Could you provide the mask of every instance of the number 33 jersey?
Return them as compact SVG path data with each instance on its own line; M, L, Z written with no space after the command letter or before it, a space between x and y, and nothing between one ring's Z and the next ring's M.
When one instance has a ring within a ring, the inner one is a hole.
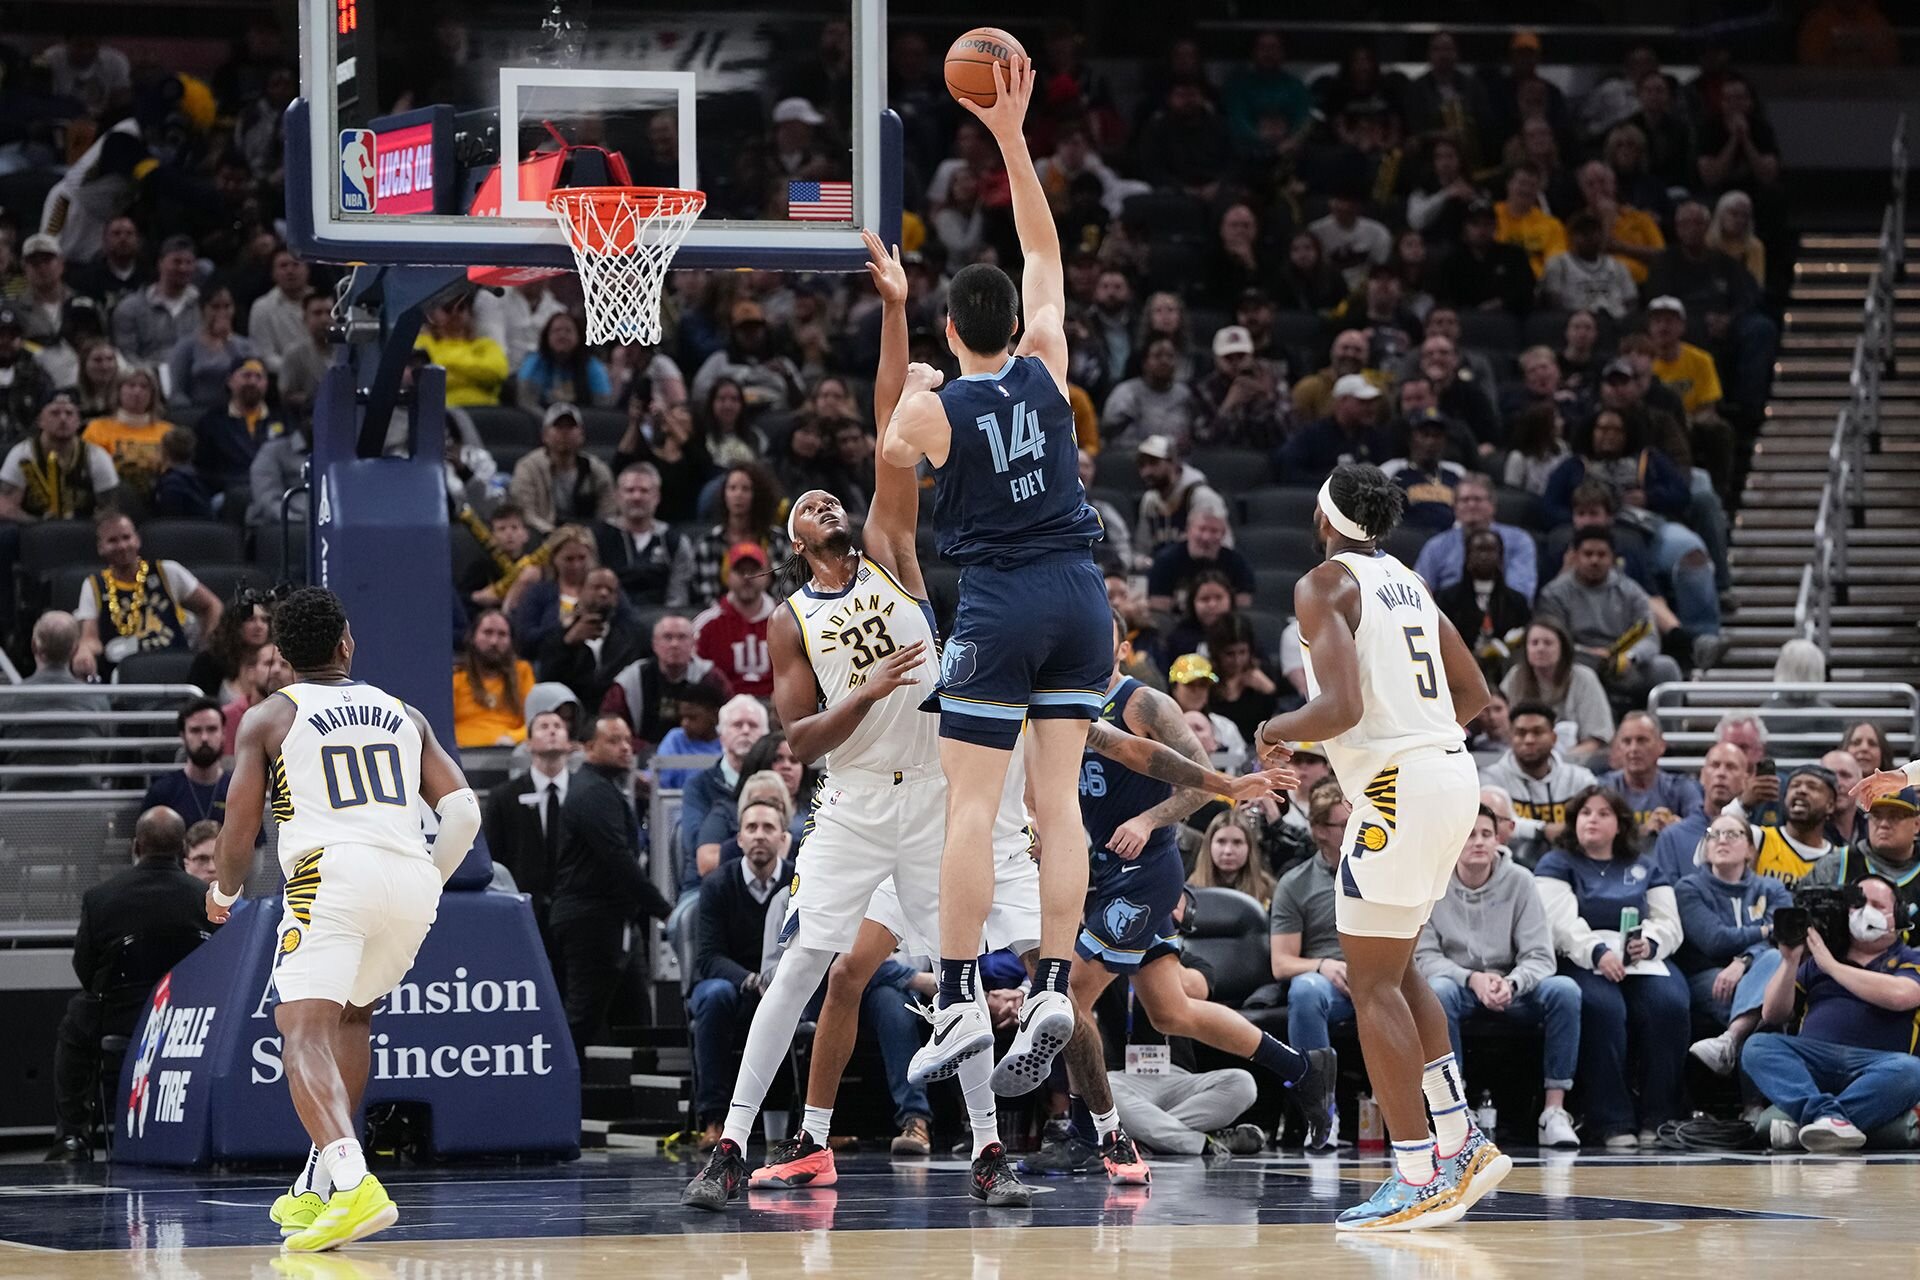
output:
M826 593L809 583L787 597L826 707L830 709L855 696L883 660L919 641L927 647L910 680L895 689L865 715L845 742L828 754L825 766L830 777L893 775L938 760L938 717L919 709L935 686L939 664L930 605L909 594L882 566L863 556L850 584L840 593Z
M366 683L321 684L300 682L280 691L297 708L278 757L269 762L269 808L279 827L278 856L288 873L304 855L329 846L352 845L428 860L419 810L422 745L419 731L400 700Z
M1331 558L1354 577L1361 596L1360 619L1354 636L1360 680L1362 715L1358 725L1323 744L1332 770L1349 796L1359 796L1394 757L1418 747L1455 748L1464 742L1440 656L1440 615L1422 580L1396 558L1383 552L1368 556L1345 551ZM1320 692L1309 645L1301 641L1310 697Z

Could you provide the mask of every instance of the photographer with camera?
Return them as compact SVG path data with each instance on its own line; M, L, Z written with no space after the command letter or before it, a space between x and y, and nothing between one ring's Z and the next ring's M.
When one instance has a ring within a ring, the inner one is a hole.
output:
M1781 958L1771 944L1774 911L1791 905L1791 895L1777 879L1753 871L1757 847L1752 826L1724 812L1713 819L1705 834L1705 866L1692 870L1675 887L1685 937L1676 958L1690 985L1694 1012L1712 1018L1727 1028L1719 1035L1693 1042L1689 1053L1719 1075L1731 1075L1738 1063L1741 1045L1759 1026L1759 1012L1765 989Z
M1920 914L1920 856L1916 856L1916 838L1920 836L1920 789L1905 785L1896 790L1878 795L1867 804L1866 838L1831 852L1816 865L1806 879L1807 884L1842 886L1857 883L1867 876L1877 876L1893 886L1898 908L1894 922L1896 933L1905 930ZM1865 781L1854 788L1857 796L1867 790ZM1904 779L1904 775L1894 771L1892 777Z
M1802 887L1793 909L1780 911L1775 922L1782 963L1768 985L1760 1011L1763 1023L1788 1026L1798 1011L1800 1020L1795 1034L1760 1033L1749 1038L1741 1055L1741 1066L1760 1092L1791 1119L1797 1144L1814 1153L1853 1150L1865 1145L1869 1134L1920 1104L1920 1059L1913 1052L1920 1029L1920 952L1898 943L1895 920L1899 905L1892 884L1876 875L1841 890Z

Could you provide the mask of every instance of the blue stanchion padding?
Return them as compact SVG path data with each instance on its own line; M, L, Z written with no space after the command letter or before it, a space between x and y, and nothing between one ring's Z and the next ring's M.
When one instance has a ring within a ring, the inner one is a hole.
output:
M372 1071L365 1104L418 1103L429 1109L430 1146L438 1155L577 1154L580 1129L580 1074L562 1008L528 903L518 895L472 892L443 894L437 920L403 983L377 1006L372 1022ZM131 1045L109 1119L115 1126L115 1158L139 1165L200 1166L226 1160L300 1160L309 1142L293 1108L283 1066L271 979L282 908L280 899L253 899L240 903L229 922L158 984Z

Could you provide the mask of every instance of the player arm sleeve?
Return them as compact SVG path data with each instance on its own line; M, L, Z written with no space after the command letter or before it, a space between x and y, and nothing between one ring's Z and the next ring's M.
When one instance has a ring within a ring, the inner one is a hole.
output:
M444 884L456 871L472 848L481 827L481 813L478 799L471 788L462 788L443 797L436 808L439 824L432 851L432 858Z

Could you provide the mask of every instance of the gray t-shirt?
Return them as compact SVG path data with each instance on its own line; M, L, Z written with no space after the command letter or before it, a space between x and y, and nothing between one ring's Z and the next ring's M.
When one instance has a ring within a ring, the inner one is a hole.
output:
M1288 872L1277 883L1270 911L1270 934L1297 933L1301 935L1300 954L1307 959L1343 958L1336 925L1334 870L1317 854Z

